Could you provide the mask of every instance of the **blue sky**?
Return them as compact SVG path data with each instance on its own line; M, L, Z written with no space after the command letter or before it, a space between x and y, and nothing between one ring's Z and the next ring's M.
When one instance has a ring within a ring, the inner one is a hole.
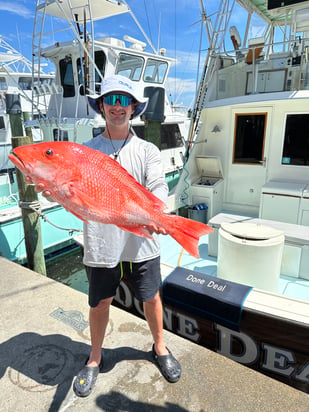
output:
M207 48L205 27L203 25L201 41L201 17L200 0L151 0L126 0L129 6L155 47L163 47L167 50L166 55L175 59L177 63L170 69L168 88L170 99L174 102L188 106L192 105L195 93L198 74L199 49L201 49L201 66L204 62ZM31 0L0 0L0 35L17 50L31 60L32 40L36 0ZM122 38L125 33L137 39L144 40L142 34L130 16L122 15L95 26L96 38L108 36ZM232 23L241 28L244 24L242 11L238 10ZM219 0L204 0L208 14L212 13ZM63 41L68 34L62 32ZM58 24L54 20L53 24Z

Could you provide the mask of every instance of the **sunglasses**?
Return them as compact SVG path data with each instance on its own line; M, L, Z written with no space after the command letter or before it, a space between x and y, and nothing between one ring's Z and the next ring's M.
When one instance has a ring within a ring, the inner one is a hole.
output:
M132 97L120 94L110 94L108 95L103 97L103 102L107 104L108 105L112 106L116 105L116 102L119 101L119 102L122 107L126 107L130 105L131 104L133 100Z

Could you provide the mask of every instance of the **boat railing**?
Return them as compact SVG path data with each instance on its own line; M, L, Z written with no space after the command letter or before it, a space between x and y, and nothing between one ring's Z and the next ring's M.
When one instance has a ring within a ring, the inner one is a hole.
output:
M57 94L61 94L62 92L62 87L53 83L51 84L46 83L42 83L38 85L34 85L34 91L37 96Z
M80 104L84 102L84 99L81 99L81 97L82 95L83 97L85 88L84 84L80 84L78 88L77 98L76 100L75 113L74 117L76 120L79 116L79 108Z
M40 84L35 84L33 87L33 99L34 99L33 103L35 106L35 99L36 101L36 105L39 106L39 103L44 105L44 111L47 112L50 110L53 112L48 114L58 118L61 117L62 112L63 100L63 87L54 83L49 84L47 83L42 83ZM44 101L43 103L41 99L43 97Z
M217 50L211 51L211 57L208 69L208 84L209 88L215 77L223 69L236 65L243 66L247 73L248 83L250 78L249 90L245 90L243 94L259 93L258 88L257 75L262 71L273 72L281 70L286 70L285 79L283 89L273 91L291 91L309 89L309 38L300 38L272 43L263 42L262 38L258 38L246 47L227 51ZM217 93L211 95L211 100L219 98ZM233 96L223 96L227 98Z

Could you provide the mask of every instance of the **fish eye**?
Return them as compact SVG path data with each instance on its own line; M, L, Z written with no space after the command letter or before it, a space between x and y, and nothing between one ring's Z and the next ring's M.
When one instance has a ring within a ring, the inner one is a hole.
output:
M53 150L51 149L47 149L45 152L46 157L50 157L53 156Z

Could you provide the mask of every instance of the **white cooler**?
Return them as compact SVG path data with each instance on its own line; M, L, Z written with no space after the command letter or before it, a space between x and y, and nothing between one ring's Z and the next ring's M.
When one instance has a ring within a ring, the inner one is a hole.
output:
M284 234L280 231L264 225L245 223L222 223L219 233L218 252L218 260L217 277L224 279L255 287L256 288L273 292L277 292L279 279L284 241Z

